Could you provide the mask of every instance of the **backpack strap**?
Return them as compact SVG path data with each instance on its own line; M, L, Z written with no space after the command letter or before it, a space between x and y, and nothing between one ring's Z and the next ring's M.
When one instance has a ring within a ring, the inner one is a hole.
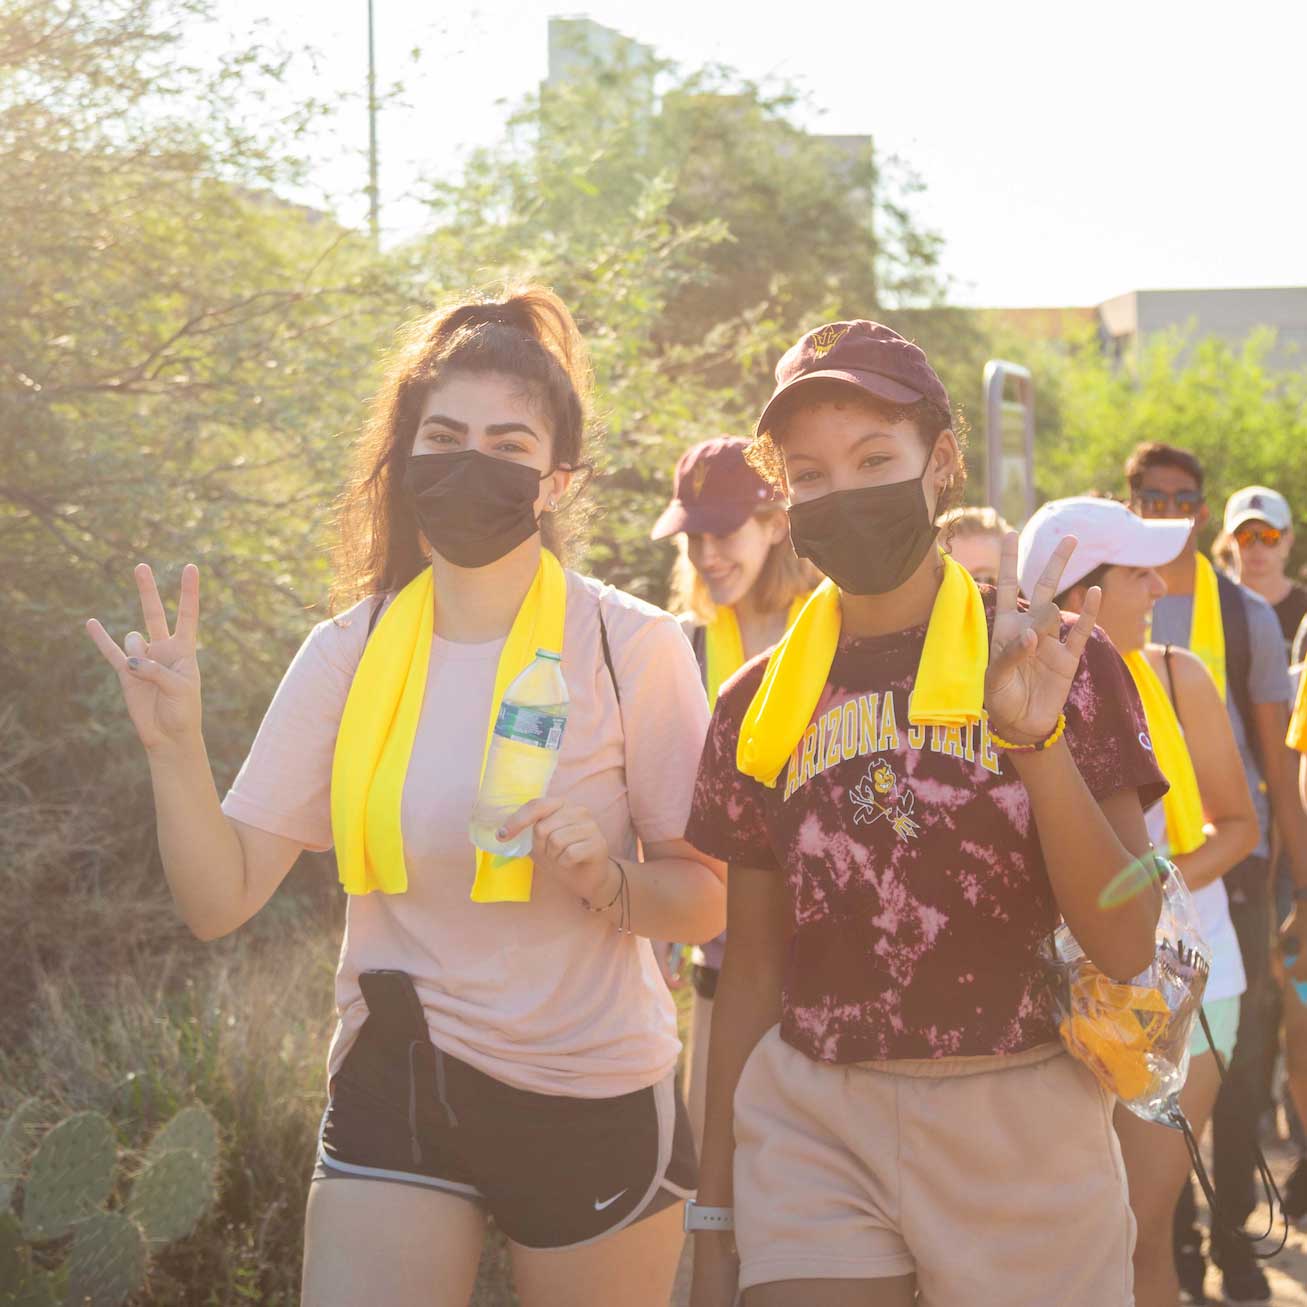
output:
M1173 650L1174 646L1168 643L1164 648L1164 667L1166 674L1166 692L1174 710L1178 706L1176 700L1173 672Z
M597 604L602 655L612 683L620 714L621 695L617 676L614 665L606 625L603 618L602 599Z
M373 606L369 619L365 643L371 636L379 619L380 614L385 602L386 596L383 594L377 598Z
M707 627L703 625L694 626L691 636L691 643L699 668L702 681L706 687L708 678L707 655Z
M1265 773L1253 719L1250 685L1251 669L1251 641L1246 609L1239 584L1218 571L1217 578L1225 646L1227 693L1232 696L1244 724L1246 738L1260 769Z

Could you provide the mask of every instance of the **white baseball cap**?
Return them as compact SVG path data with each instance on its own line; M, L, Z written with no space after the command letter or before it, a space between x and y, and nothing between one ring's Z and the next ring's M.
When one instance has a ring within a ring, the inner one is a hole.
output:
M1263 521L1272 527L1282 531L1292 527L1292 514L1286 499L1279 492L1263 486L1250 486L1239 490L1230 496L1225 507L1223 527L1226 533L1232 533L1248 521Z
M1065 568L1058 593L1073 586L1103 564L1153 568L1173 561L1184 549L1194 523L1187 519L1142 519L1121 503L1105 498L1076 497L1047 502L1037 510L1020 532L1018 556L1019 588L1028 599L1058 545L1068 534L1076 537L1077 545Z

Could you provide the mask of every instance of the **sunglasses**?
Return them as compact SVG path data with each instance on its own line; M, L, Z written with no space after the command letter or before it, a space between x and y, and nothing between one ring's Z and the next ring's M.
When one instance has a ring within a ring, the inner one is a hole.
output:
M1268 548L1275 547L1284 537L1284 531L1269 526L1261 527L1246 525L1237 529L1233 534L1234 539L1240 547L1247 547L1256 542Z
M1195 516L1204 499L1201 492L1188 490L1171 493L1154 490L1140 490L1134 493L1134 502L1141 516L1152 518L1183 518Z

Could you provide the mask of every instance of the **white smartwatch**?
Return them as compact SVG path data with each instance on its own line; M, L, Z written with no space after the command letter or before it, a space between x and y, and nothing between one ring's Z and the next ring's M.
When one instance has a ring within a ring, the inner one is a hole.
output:
M734 1231L734 1219L733 1208L704 1206L693 1200L688 1200L685 1205L684 1222L684 1232L711 1231Z

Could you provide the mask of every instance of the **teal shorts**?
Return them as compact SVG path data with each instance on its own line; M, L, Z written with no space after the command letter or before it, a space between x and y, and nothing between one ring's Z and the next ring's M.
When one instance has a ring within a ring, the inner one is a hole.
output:
M1205 1003L1203 1007L1216 1047L1227 1065L1232 1056L1238 1030L1241 996L1234 996ZM1208 1051L1210 1046L1201 1023L1196 1021L1191 1037L1190 1054L1195 1057Z

